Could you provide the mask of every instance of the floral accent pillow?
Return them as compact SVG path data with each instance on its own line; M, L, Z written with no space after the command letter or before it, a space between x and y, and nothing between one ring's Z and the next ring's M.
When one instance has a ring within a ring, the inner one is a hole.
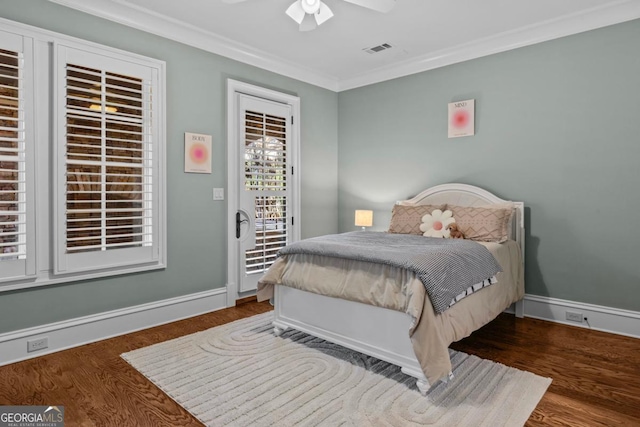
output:
M455 222L456 222L451 211L449 210L441 211L440 209L436 209L430 214L424 215L422 218L422 223L419 228L423 232L423 236L429 237L448 238L450 237L450 231L447 226Z
M392 211L392 215L388 232L390 233L403 234L410 234L421 235L424 233L420 230L421 220L424 215L428 214L437 209L441 210L446 208L446 205L419 205L415 206L399 205L395 205Z

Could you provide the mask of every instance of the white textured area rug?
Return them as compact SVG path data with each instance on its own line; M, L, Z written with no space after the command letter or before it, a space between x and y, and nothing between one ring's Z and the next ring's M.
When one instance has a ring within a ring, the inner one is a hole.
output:
M438 384L423 397L415 386L415 379L401 373L398 367L293 330L288 330L279 337L273 336L271 324L273 313L266 313L123 354L122 357L192 414L208 426L397 426L509 426L523 426L550 384L550 379L451 350L455 379L448 384Z

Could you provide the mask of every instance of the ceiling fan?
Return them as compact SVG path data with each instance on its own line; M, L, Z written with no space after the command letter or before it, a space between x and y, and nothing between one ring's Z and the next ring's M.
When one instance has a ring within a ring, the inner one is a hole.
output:
M299 31L309 31L314 29L325 22L333 16L331 9L322 0L297 0L286 10L286 14L299 24ZM389 12L394 6L397 0L343 0L349 3L384 13ZM246 0L222 0L226 3L238 3Z

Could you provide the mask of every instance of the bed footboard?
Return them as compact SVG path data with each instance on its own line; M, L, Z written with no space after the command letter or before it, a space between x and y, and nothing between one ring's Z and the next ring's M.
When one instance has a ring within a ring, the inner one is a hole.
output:
M407 314L400 312L370 305L328 297L284 286L275 286L275 305L274 334L279 335L289 327L390 363L400 367L402 372L417 379L418 388L424 395L430 386L415 355L408 332L410 328L411 320Z

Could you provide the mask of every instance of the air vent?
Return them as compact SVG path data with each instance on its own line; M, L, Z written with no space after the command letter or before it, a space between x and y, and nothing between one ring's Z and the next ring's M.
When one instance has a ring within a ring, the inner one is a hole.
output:
M386 43L380 45L368 48L365 48L362 50L370 54L373 54L381 52L385 50L391 49L392 47L390 44Z

